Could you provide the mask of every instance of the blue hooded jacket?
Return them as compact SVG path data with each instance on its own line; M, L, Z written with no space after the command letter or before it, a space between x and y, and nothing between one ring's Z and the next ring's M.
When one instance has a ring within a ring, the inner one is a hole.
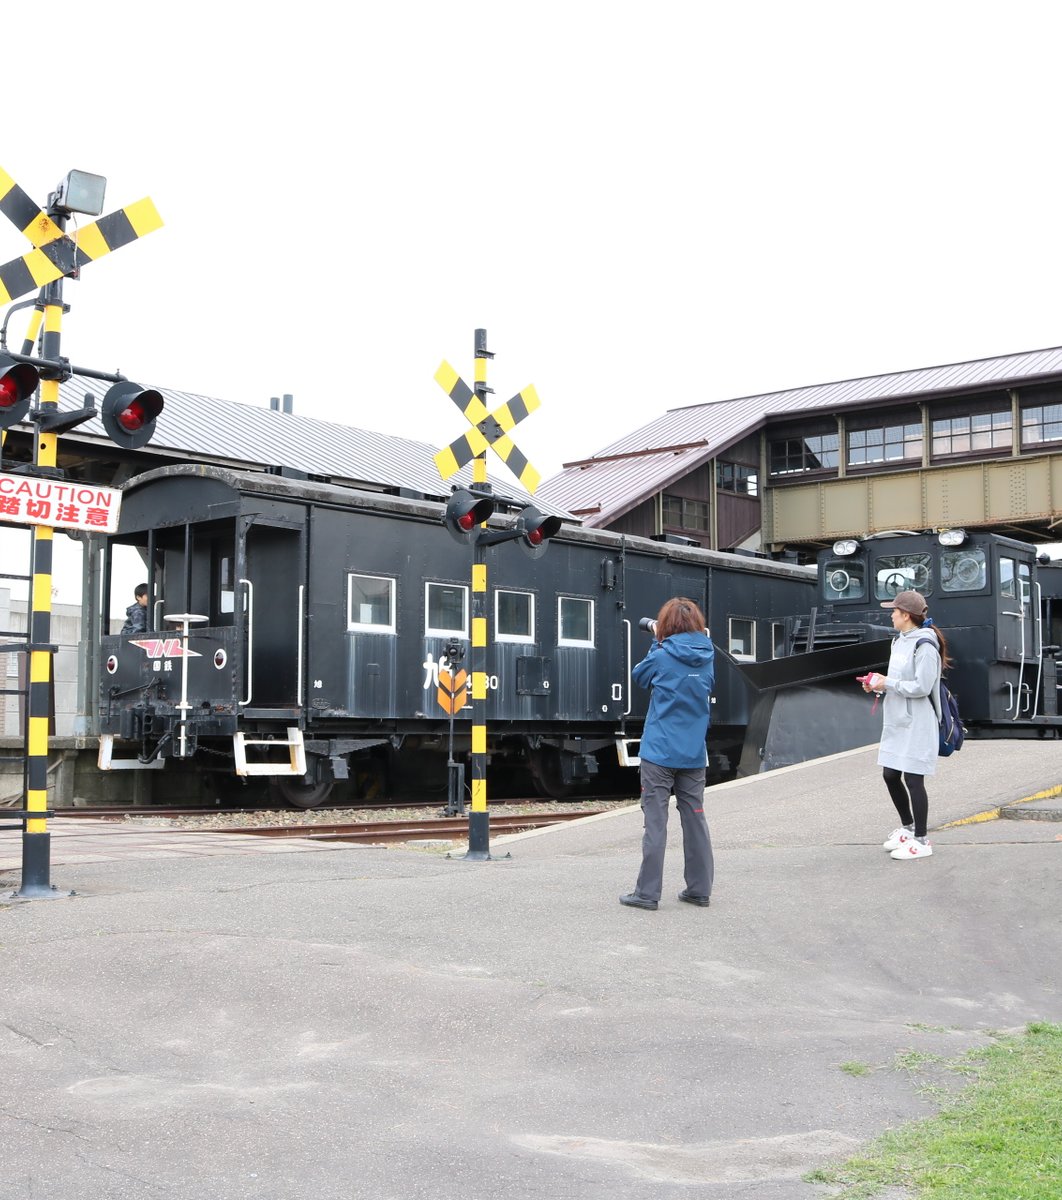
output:
M714 681L714 647L706 632L689 632L672 635L661 643L654 640L646 657L633 668L633 678L640 686L653 689L641 741L640 757L657 765L681 769L699 768L706 766L706 738L709 721L709 703Z

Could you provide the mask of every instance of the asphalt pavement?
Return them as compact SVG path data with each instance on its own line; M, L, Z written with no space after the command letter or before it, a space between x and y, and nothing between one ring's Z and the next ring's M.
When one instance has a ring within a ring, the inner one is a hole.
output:
M845 1157L883 1130L936 1111L912 1062L957 1054L1034 1020L1062 1021L1058 968L1062 953L1062 822L997 819L1017 801L1049 809L1062 792L1062 742L968 742L929 783L933 857L900 864L879 846L896 822L871 749L708 789L706 800L718 868L710 909L682 905L680 829L673 813L663 901L655 913L619 906L639 867L641 811L630 808L538 833L491 840L492 862L472 862L437 850L308 844L289 853L208 850L68 862L53 868L57 899L0 903L0 1098L0 1200L340 1200L718 1200L802 1200L827 1194L801 1177L813 1167ZM18 885L18 874L0 868L0 893Z

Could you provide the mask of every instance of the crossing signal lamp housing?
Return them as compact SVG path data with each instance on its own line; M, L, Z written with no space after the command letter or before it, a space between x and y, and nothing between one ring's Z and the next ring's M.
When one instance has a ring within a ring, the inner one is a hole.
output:
M518 543L523 551L532 558L538 559L547 551L549 541L560 530L562 523L561 518L544 514L534 506L528 505L518 515L515 526L520 532Z
M128 380L112 386L105 395L102 406L101 418L109 438L123 448L132 449L146 445L154 435L156 419L164 407L164 399L158 391L144 388Z
M0 428L5 429L24 419L30 407L30 400L38 385L39 379L38 371L32 365L17 362L8 355L0 354Z
M444 520L448 530L453 538L461 544L471 544L477 527L487 521L494 511L494 500L488 496L476 495L464 489L457 489L451 496L447 502Z

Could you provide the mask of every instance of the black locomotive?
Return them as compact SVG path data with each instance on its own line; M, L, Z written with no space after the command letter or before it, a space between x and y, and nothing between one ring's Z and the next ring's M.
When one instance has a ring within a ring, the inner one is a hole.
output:
M448 537L441 503L270 475L187 465L154 470L125 485L118 535L108 540L103 594L110 599L112 559L122 546L136 548L149 584L147 633L101 636L100 767L157 769L191 784L209 770L215 779L268 780L293 804L309 808L347 796L445 790L447 757L469 753L470 704L450 717L439 702L440 673L454 675L469 644L471 550ZM488 552L488 731L491 781L528 770L540 792L563 798L594 782L630 785L647 697L631 685L630 672L649 644L637 624L674 594L689 595L706 611L718 654L709 746L711 771L717 778L735 770L749 714L750 691L737 666L781 651L785 619L808 611L814 601L814 570L796 565L565 526L540 557L530 559L508 544Z
M893 633L888 612L880 607L902 590L913 589L925 594L933 620L945 630L953 663L946 678L951 691L957 695L969 737L1058 737L1062 724L1059 707L1058 655L1062 641L1062 568L1039 555L1035 546L998 534L949 529L931 532L899 532L840 540L819 555L817 601L810 614L786 620L784 654L772 662L747 667L744 674L762 691L750 721L750 740L740 767L743 774L803 760L838 748L868 744L880 731L853 680L856 674L887 666ZM822 746L822 728L830 729L828 745Z

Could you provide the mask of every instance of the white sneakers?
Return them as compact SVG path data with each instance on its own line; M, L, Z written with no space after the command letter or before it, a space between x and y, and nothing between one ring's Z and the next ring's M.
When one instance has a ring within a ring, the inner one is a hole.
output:
M910 841L914 837L913 830L907 827L901 826L894 830L883 844L883 849L890 852L899 848Z
M933 852L931 845L927 839L920 840L916 838L912 830L906 827L897 827L883 844L883 849L889 852L892 859L905 860L930 856Z
M928 840L923 840L910 836L896 849L891 852L890 857L899 860L906 860L931 856L933 852L932 847Z

